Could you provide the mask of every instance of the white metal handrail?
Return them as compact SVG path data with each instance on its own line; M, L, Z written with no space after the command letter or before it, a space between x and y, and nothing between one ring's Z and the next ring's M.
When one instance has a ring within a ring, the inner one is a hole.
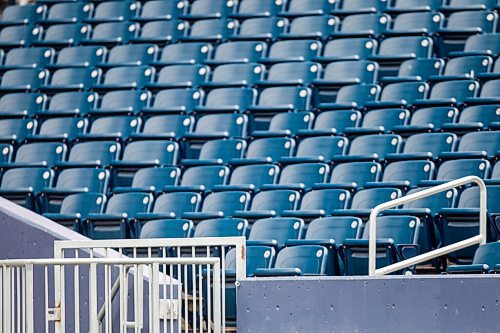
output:
M487 189L482 179L476 176L467 176L430 188L396 199L377 205L371 212L369 220L369 276L383 275L391 273L441 256L476 244L482 245L486 243L487 223L486 213L487 211ZM479 234L456 243L407 259L382 268L376 269L376 220L378 215L383 211L392 208L457 187L468 184L469 183L476 183L480 190Z

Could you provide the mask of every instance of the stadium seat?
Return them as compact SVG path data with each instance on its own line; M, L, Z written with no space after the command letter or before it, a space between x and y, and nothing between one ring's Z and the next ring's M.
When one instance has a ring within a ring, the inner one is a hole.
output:
M89 110L88 113L96 117L98 116L127 114L137 114L147 106L151 97L151 93L146 91L130 90L114 90L106 93L101 97L97 107ZM120 70L117 76L125 75L129 71L119 68ZM122 83L129 86L134 85L134 82ZM106 84L102 87L110 87L116 84ZM117 86L122 86L121 80L115 85Z
M359 61L345 61L333 62L326 66L322 78L313 80L313 84L315 87L324 88L331 90L335 87L340 87L344 85L363 83L374 83L377 77L378 66L375 62L369 61L361 60Z
M330 170L329 166L324 163L299 163L297 164L291 164L286 166L281 170L278 183L274 184L266 184L262 186L262 190L267 190L290 189L300 191L305 191L309 189L316 183L325 183Z
M289 156L291 155L295 147L295 141L290 138L284 138L279 137L275 138L269 138L255 139L250 142L246 154L244 158L236 158L230 160L230 164L234 165L247 164L256 164L276 162L282 157Z
M8 26L1 29L0 34L0 47L4 50L20 47L27 47L31 46L32 41L37 40L41 35L43 31L41 27L33 27L26 25L20 26Z
M98 193L79 193L66 196L62 201L59 211L50 213L46 212L42 215L59 224L70 228L77 232L84 234L85 230L83 228L82 222L86 219L88 215L92 213L99 214L103 212L103 209L106 204L107 199L105 195Z
M139 30L139 26L138 23L122 22L108 22L106 23L101 23L93 27L91 35L89 38L83 39L80 42L85 45L98 45L111 46L119 44L124 44L128 42L132 37L136 37Z
M352 128L345 128L343 132L347 135L351 135L355 136L359 135L368 134L387 133L392 132L393 128L397 126L404 126L409 122L410 116L410 111L403 109L391 109L377 109L369 111L364 114L361 126Z
M101 78L101 70L96 68L87 68L61 68L52 73L48 84L44 84L39 87L40 90L51 94L66 91L78 90L79 91L87 90L98 84Z
M45 14L47 9L45 5L36 3L32 3L30 4L16 5L12 5L6 6L2 13L2 17L0 21L0 26L19 25L34 24L43 18Z
M298 218L265 218L255 221L251 226L251 227L247 242L248 246L253 246L257 245L262 246L272 246L278 249L283 247L288 240L296 239L300 239L304 231L304 221Z
M32 143L24 144L17 148L15 158L12 163L0 164L1 168L38 167L48 167L53 165L57 162L62 161L66 158L67 147L64 143L50 142L39 142L37 143Z
M203 96L202 92L194 89L172 89L170 90L164 90L157 93L153 102L152 106L149 107L145 106L141 107L140 113L143 114L151 115L160 114L158 115L176 113L174 114L191 113L195 107L199 104Z
M426 159L436 159L446 155L450 152L454 151L458 140L456 135L452 133L445 133L423 133L412 135L406 140L403 151L398 154L391 154L387 156L388 159L393 160Z
M189 144L198 144L212 139L233 138L244 138L247 136L248 118L246 115L234 114L210 114L199 117L194 130L193 131L185 133L183 139Z
M10 118L0 120L0 142L9 143L14 144L22 142L27 136L33 134L36 130L38 124L36 120L30 119L23 119Z
M299 0L290 0L285 10L280 12L278 15L288 17L293 17L311 15L328 15L334 7L334 2L330 1L316 0L311 0L306 2Z
M330 35L334 38L357 37L369 37L376 38L389 26L391 19L387 14L376 14L373 13L369 14L359 14L346 16L342 21L342 23L338 32L334 32Z
M129 187L115 187L112 189L113 193L136 192L149 192L155 194L160 193L165 186L172 186L178 184L181 172L179 168L171 166L173 167L152 167L140 169L134 174L132 182Z
M500 272L500 242L492 242L494 243L489 243L479 246L475 252L473 257L472 264L468 265L455 265L447 267L446 273L451 274L467 274L496 273Z
M467 104L486 104L499 103L500 99L497 93L500 86L500 78L495 80L487 81L482 85L480 93L478 97L469 97L465 100Z
M268 128L265 130L255 130L251 133L253 137L278 137L285 136L292 137L296 135L300 130L305 130L310 129L314 120L314 114L311 112L287 112L285 113L279 113L274 115L270 120Z
M375 13L379 11L383 11L386 6L386 1L382 0L342 0L337 3L336 7L332 10L332 14L345 16L346 15L358 14L367 13Z
M151 64L155 66L163 66L181 64L191 64L202 63L210 55L212 48L210 44L206 43L177 43L175 44L167 45L162 49L160 58L156 61L153 61Z
M340 21L338 18L329 16L320 16L314 15L312 16L303 16L293 19L286 32L281 33L279 36L280 39L325 39L331 36L335 36L335 32Z
M456 152L449 152L441 154L443 159L472 158L492 158L498 155L500 140L500 131L486 131L484 132L470 132L464 135L461 139Z
M369 38L345 38L340 39L334 39L330 41L324 46L322 55L314 58L311 60L322 63L328 63L336 61L359 60L366 59L374 54L378 46L377 40Z
M247 221L242 219L224 218L215 218L202 221L196 225L193 237L232 237L241 236L245 235L247 226Z
M348 142L347 138L335 136L319 136L315 137L304 138L299 144L294 157L283 157L279 159L280 164L299 163L322 162L330 162L335 156L344 155L347 150Z
M440 11L446 12L451 11L451 12L467 10L489 10L494 9L497 4L496 0L474 0L470 1L458 0L447 0L443 6L441 6Z
M39 210L36 197L40 190L46 187L50 187L52 184L54 176L54 172L50 169L39 167L41 168L16 168L8 170L4 172L0 186L0 194L2 197L31 210L37 211Z
M189 13L181 16L181 18L186 19L192 20L213 19L225 17L233 11L237 4L237 1L215 0L196 0L191 3L189 9Z
M159 90L177 88L197 88L202 82L206 81L210 73L210 69L206 66L202 65L173 65L164 67L159 71L156 78L151 83L147 83L146 87L151 90Z
M0 117L5 117L9 118L14 117L24 117L33 115L44 107L46 103L46 97L44 94L36 93L9 93L3 94L0 98Z
M288 62L284 63L280 63L272 65L269 70L266 79L261 81L257 82L258 86L266 87L279 86L306 86L316 79L321 71L321 67L318 63L308 62L295 63L293 62Z
M337 110L335 111L326 111L322 112L317 116L312 129L301 129L296 132L297 136L301 137L322 136L340 134L344 132L345 128L349 127L354 128L359 126L362 116L360 112L355 110Z
M463 51L458 51L448 52L450 57L462 56L471 55L490 55L494 56L500 54L500 33L485 33L481 34L473 35L467 38Z
M497 112L499 105L477 105L464 108L459 116L458 122L449 122L442 125L443 129L457 133L466 133L472 131L488 129L497 129L500 124L499 123L500 118Z
M248 110L255 102L257 93L255 89L249 88L220 88L212 90L206 94L205 100L202 106L198 106L193 109L198 113L216 113L233 112L242 113Z
M187 218L194 221L212 219L232 217L235 211L243 211L249 208L248 207L250 202L250 196L247 192L235 191L226 191L222 192L216 192L208 194L204 199L201 208L199 212L186 212L182 214L183 218ZM232 235L235 236L245 236L245 230L242 234ZM197 223L197 229L199 224L204 222ZM215 236L205 236L208 237L217 237ZM197 236L197 232L195 232L195 236Z
M354 216L362 218L364 220L368 219L372 209L378 205L398 198L402 197L402 192L400 189L388 187L382 188L366 188L355 193L352 199L350 208L343 210L336 210L330 213L334 216Z
M321 53L322 44L320 42L311 40L287 40L283 41L278 41L272 44L269 50L269 54L258 61L267 64L273 64L281 62L294 61L296 62L301 61L310 61Z
M78 137L79 141L90 140L113 140L122 142L128 139L132 134L137 132L141 126L141 119L133 116L109 116L107 117L102 117L95 119L92 123L88 132L79 134Z
M230 36L234 34L238 26L237 21L229 19L224 18L222 19L207 19L196 21L192 24L188 35L180 37L179 40L185 42L206 42L219 43L226 39Z
M111 141L102 141L98 142L84 142L75 144L71 149L68 159L64 162L59 162L55 165L59 168L78 167L100 167L109 166L112 160L117 159L120 154L121 146L119 143Z
M193 227L193 223L189 220L177 219L161 219L159 220L152 220L147 222L141 229L139 238L143 239L160 238L187 238L191 236Z
M274 184L277 180L279 173L279 166L268 164L256 164L254 165L244 165L236 167L232 170L229 182L225 185L214 185L212 188L213 191L246 191L248 192L259 191L264 184Z
M265 218L279 216L285 210L297 210L300 198L300 194L298 191L290 190L270 190L268 191L263 191L259 192L253 196L250 208L246 211L236 211L233 216L236 217L245 218L249 220L255 220L261 218Z
M329 183L321 184L316 184L312 187L315 189L346 189L351 191L362 188L369 182L375 182L379 181L382 175L382 168L380 164L376 162L351 162L349 163L342 163L335 166L332 171ZM352 170L356 170L356 173L353 173Z
M370 108L380 108L403 107L409 107L417 101L421 101L426 98L429 90L428 84L423 82L400 82L398 83L393 83L386 85L383 89L379 99L375 101L370 101L366 103L366 106Z
M339 155L334 158L334 161L343 162L366 161L372 161L383 160L390 154L398 154L402 146L402 139L399 135L391 134L381 134L383 135L374 134L372 135L365 135L359 136L353 139L350 144L348 155Z
M310 102L312 93L308 88L296 87L271 87L263 90L260 93L256 104L247 108L249 109L250 113L256 116L271 117L275 114L282 112L301 111L308 111L311 106Z
M408 13L403 13L398 15L394 20L391 28L386 30L382 31L382 35L387 36L405 36L418 35L431 36L435 34L441 27L444 21L444 14L433 12L410 12Z
M286 247L279 251L273 268L267 269L260 268L256 269L255 274L257 276L299 276L322 275L326 275L332 267L329 267L330 261L328 249L325 247L317 245L298 245L300 246Z
M361 109L369 102L375 101L379 96L381 88L375 84L356 84L352 85L344 86L338 90L337 94L333 97L329 93L322 95L321 93L317 94L316 99L315 107L320 110L353 109Z
M151 82L155 75L155 71L153 67L145 66L132 67L126 66L122 66L118 67L114 67L108 70L105 74L102 83L93 85L92 89L96 91L105 91L121 89L141 89Z
M184 36L185 32L189 27L186 22L171 20L166 21L162 20L160 21L151 21L144 24L141 29L138 36L131 37L130 40L133 43L173 43L177 42L180 37ZM161 1L150 1L145 4L148 4L154 2L161 2L174 3L167 1L159 0Z
M213 70L211 78L209 82L200 82L198 85L206 89L236 87L251 87L264 78L265 68L263 65L255 63L236 63L232 64L227 64L218 66Z
M224 185L228 180L230 172L228 167L215 165L209 165L207 166L198 166L185 169L183 172L181 181L179 185L178 184L163 187L163 192L176 192L180 191L197 192L203 193L205 191L209 191L216 185Z
M310 220L317 217L324 217L330 215L334 210L347 209L349 205L351 195L347 190L337 189L322 189L318 190L313 190L306 193L301 200L300 209L296 210L284 210L281 215L285 217L299 217L305 220Z
M480 79L484 80L499 79L500 77L500 62L499 58L497 58L493 66L493 67L489 73L480 73L476 76Z
M87 24L75 23L69 23L65 24L58 24L50 25L43 33L40 39L32 42L32 45L49 47L60 48L79 45L80 41L87 39L91 31L91 26Z
M271 41L275 40L284 33L288 24L288 20L278 17L258 17L245 20L240 25L237 33L229 37L230 40L237 41Z
M93 11L94 7L92 3L78 2L63 2L59 3L56 3L50 7L47 13L45 18L37 20L39 24L46 25L60 24L73 23L81 22L89 18Z
M395 14L409 12L421 12L436 11L440 8L442 4L442 0L396 0L393 2L387 4L387 8L384 11L388 13Z
M179 146L177 142L164 140L142 140L128 143L125 148L121 159L116 159L111 162L112 176L113 186L128 186L132 183L133 175L140 169L146 167L157 167L167 165L176 165L178 160Z
M212 66L231 63L237 63L260 62L260 60L267 51L267 44L257 41L236 41L234 42L227 42L219 44L215 50L213 56L208 59L199 61Z
M188 2L183 0L175 1L170 1L156 0L154 1L148 1L143 4L140 13L135 15L131 19L135 21L144 22L154 21L161 20L171 20L171 22L175 22L175 20L183 14L185 10L188 6Z
M440 81L449 80L466 79L475 78L479 74L484 73L489 71L493 62L493 58L486 56L466 56L464 57L459 57L450 59L446 64L444 71L441 75L434 75L429 77L429 81Z
M148 139L169 139L174 138L178 139L183 137L185 133L192 131L194 123L194 119L192 116L182 115L162 115L158 116L154 116L146 119L142 131L139 133L131 133L129 136L135 140Z
M72 92L64 92L53 95L50 99L48 105L41 110L37 110L33 108L38 117L64 116L73 115L71 116L85 115L97 106L98 97L96 93L88 92L78 92L74 91Z
M393 127L393 131L401 135L409 135L421 132L429 132L438 131L443 128L444 125L450 123L455 123L459 112L456 108L444 107L433 107L429 108L423 108L415 110L411 116L410 124L397 126Z
M187 166L205 165L224 164L228 164L231 159L243 157L246 150L247 145L246 141L239 139L218 139L205 142L201 147L198 155L196 150L191 147L190 151L185 153L186 158L181 161L182 165Z
M433 58L418 58L404 61L400 66L398 71L397 76L389 76L381 77L378 81L385 83L394 83L412 81L427 81L428 78L432 76L438 76L442 74L445 63L443 59Z
M5 72L2 77L0 87L0 92L4 93L11 92L26 92L35 91L41 86L45 84L50 73L46 70L37 68L38 69L13 69Z
M283 7L283 1L264 1L244 0L240 0L236 11L228 14L228 16L239 19L243 19L259 17L264 17L277 16Z
M406 160L402 161L396 161L387 165L384 170L383 176L380 182L369 182L365 184L365 187L396 187L406 191L407 190L422 184L422 181L428 181L434 178L436 168L434 163L432 161L418 160Z
M456 160L452 160L444 161L440 166L436 176L435 180L426 180L419 183L420 186L435 186L450 181L467 176L472 175L485 179L488 177L491 171L491 165L487 160L477 159L458 159Z
M97 65L101 67L134 66L138 66L149 65L152 61L156 60L156 56L159 51L157 46L152 44L132 44L128 45L120 45L116 46L109 50L107 58L105 62L101 62Z
M377 218L377 251L376 264L377 268L383 267L413 256L416 254L420 224L420 220L413 216L386 216ZM349 239L345 240L342 248L345 259L345 275L363 275L368 273L368 252L369 222L364 229L361 239Z
M93 67L98 65L96 64L102 63L107 53L106 48L101 46L79 46L77 47L69 47L61 49L57 54L57 57L54 63L47 66L47 67L52 68L81 67Z
M44 67L52 62L55 52L53 49L40 47L41 48L32 47L34 48L16 48L11 50L6 54L5 59L0 69L3 71L11 69L26 68L31 68Z
M140 8L140 2L130 1L106 1L98 4L94 9L92 17L85 20L85 21L93 23L93 24L105 22L113 22L126 21L130 19L135 16L138 12Z
M93 239L119 239L132 238L133 235L129 227L129 221L135 217L137 213L144 212L148 212L152 205L153 199L152 194L132 192L130 193L122 193L113 195L108 199L106 207L103 213L89 213L83 225L86 232L87 236Z
M72 141L80 134L86 131L88 123L88 119L61 117L63 118L53 118L45 120L41 125L36 135L27 135L26 140L31 142L36 141L45 141L43 142L56 141L68 143Z
M41 210L45 213L59 213L64 200L68 195L80 193L107 193L109 178L109 173L107 170L95 168L72 168L63 170L60 172L53 187L47 187L40 189L40 194Z

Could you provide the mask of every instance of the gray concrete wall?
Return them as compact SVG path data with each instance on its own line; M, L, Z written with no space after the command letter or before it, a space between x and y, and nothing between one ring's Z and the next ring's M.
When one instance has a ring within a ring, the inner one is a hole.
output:
M259 332L288 333L298 332L311 333L339 333L408 332L443 333L472 332L477 333L500 332L500 275L479 276L421 276L399 277L393 276L381 278L355 277L296 278L290 279L271 278L249 279L243 280L237 292L238 314L238 332L255 333Z

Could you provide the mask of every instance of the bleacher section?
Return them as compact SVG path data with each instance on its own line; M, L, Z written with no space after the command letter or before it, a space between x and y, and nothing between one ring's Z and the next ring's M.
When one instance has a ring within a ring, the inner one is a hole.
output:
M500 241L500 44L499 3L495 0L285 0L241 0L65 1L40 0L30 5L6 7L0 22L0 195L91 238L203 237L242 236L248 237L248 272L250 276L366 275L368 252L368 216L373 206L468 174L483 178L488 186L488 242ZM387 265L478 234L478 188L465 186L385 212L377 221L378 265ZM461 250L431 263L437 271L446 271L448 264L473 264L459 268L448 267L448 272L499 272L485 252L498 244L490 244L475 253L475 247ZM234 253L227 253L226 269L232 268ZM400 273L416 273L415 267Z

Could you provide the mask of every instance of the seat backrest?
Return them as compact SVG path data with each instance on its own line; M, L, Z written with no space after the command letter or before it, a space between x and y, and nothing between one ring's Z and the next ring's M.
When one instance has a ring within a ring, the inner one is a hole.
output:
M45 47L35 47L33 48L16 48L9 51L6 55L4 63L4 66L18 66L16 65L35 67L44 67L52 62L55 54L55 50L51 48Z
M63 117L61 118L53 118L45 120L42 124L39 130L39 135L58 135L65 136L67 139L72 140L78 135L85 132L88 124L88 119L71 118Z
M91 40L97 40L106 39L115 40L121 43L127 43L131 37L135 37L140 26L136 23L124 22L108 22L106 23L101 23L95 26L92 31Z
M106 93L101 99L99 108L104 109L116 110L119 109L126 109L130 112L137 112L141 110L144 106L148 105L151 96L151 92L132 90L114 90ZM124 81L120 81L117 77L115 82L126 82Z
M368 112L364 115L362 123L362 127L366 128L373 127L382 127L386 131L390 131L396 126L405 125L409 122L410 116L410 112L405 109L377 109Z
M489 132L471 132L464 135L461 139L458 147L458 151L462 152L473 151L482 151L486 152L488 156L494 156L500 149L500 131L493 131Z
M175 63L181 61L184 63L202 63L207 57L211 53L212 47L209 43L176 43L174 44L170 44L165 46L162 51L161 58L161 62L170 62Z
M316 15L326 15L332 10L334 6L334 2L330 1L314 0L310 0L305 2L300 0L290 0L286 9L285 13L302 16L301 15L313 14Z
M271 191L262 191L258 193L253 197L251 206L251 210L272 210L277 212L277 214L281 213L284 210L296 210L300 199L300 195L299 192L291 190L275 190Z
M112 161L117 159L120 153L121 147L119 143L113 142L100 141L98 142L84 142L75 144L71 149L68 161L75 162L81 162L100 161L102 165L108 165Z
M449 181L471 175L474 175L484 179L488 177L491 170L491 166L489 161L480 159L461 159L456 160L451 160L443 162L439 168L436 179L443 180L449 180Z
M397 16L394 21L393 25L392 30L399 31L406 31L416 29L420 30L425 29L426 34L430 34L436 32L442 25L444 21L444 15L434 12L412 12L408 13L403 13Z
M417 208L426 208L430 210L431 214L437 214L441 209L446 208L451 208L456 206L458 195L458 191L455 189L449 189L449 190L437 193L434 195L403 204L403 208L410 208L408 209ZM407 195L413 194L418 192L426 188L419 187L408 191Z
M303 139L298 146L295 156L310 156L317 157L321 156L325 161L329 161L335 156L340 155L344 155L347 149L348 142L347 138L343 137L323 137L320 136L316 137L312 137Z
M479 34L470 36L466 41L464 49L465 52L476 53L474 52L488 53L486 54L496 55L500 53L500 33L486 33L484 34Z
M235 211L242 211L247 210L250 202L250 194L246 192L240 191L227 191L222 192L214 192L207 195L203 201L201 212L222 212L225 217L233 216Z
M460 208L480 208L480 202L479 191L478 187L474 186L465 189L460 195L458 206ZM488 213L499 213L500 209L498 206L498 202L500 199L500 186L496 185L491 186L487 186L487 207Z
M364 9L371 12L376 11L382 11L386 6L386 1L382 0L343 0L338 3L336 9L338 10L340 9L345 11L349 11L362 10Z
M500 79L496 79L498 80L493 80L485 82L482 87L480 97L493 97L493 98L497 97L497 93L499 88L500 88Z
M367 32L371 35L376 36L380 35L381 32L386 29L391 20L389 15L385 14L371 14L360 14L350 15L344 18L341 26L340 31L345 32Z
M116 64L127 63L137 65L146 65L155 59L156 55L158 52L158 46L151 44L132 44L128 45L119 45L114 47L109 51L108 58L106 63L111 64Z
M402 145L402 139L399 135L391 134L384 134L382 135L371 135L359 136L352 140L349 151L349 155L356 155L377 154L379 158L384 158L388 154L394 153L398 153Z
M191 87L197 87L200 83L205 81L208 76L210 72L208 67L203 65L174 65L170 66L167 66L161 69L155 82L166 83L180 83L191 82Z
M354 85L350 85L341 87L337 93L336 100L337 103L348 103L354 107L360 107L364 106L366 102L373 101L377 99L380 93L380 86L373 84L358 84Z
M16 153L15 162L19 163L23 163L44 162L47 166L51 166L56 162L63 161L66 155L67 148L65 144L54 142L41 142L39 143L30 143L22 145L17 149Z
M319 218L310 222L304 239L319 240L331 239L335 240L336 244L342 244L345 239L359 238L362 224L361 218L353 217L328 217L324 218Z
M316 41L306 40L286 40L284 41L278 41L272 44L269 51L269 58L274 58L283 59L284 62L288 59L300 59L304 61L308 61L320 54L322 46L320 42Z
M55 71L52 75L50 81L50 85L78 85L82 89L87 89L96 84L99 83L101 77L102 71L96 68L63 68Z
M137 213L149 212L151 205L152 207L153 198L151 194L145 193L132 192L130 193L123 193L115 194L109 198L108 202L105 209L105 213L117 214L121 214L126 213L129 217L133 217Z
M224 82L235 83L240 82L244 85L249 86L253 86L258 81L262 79L266 68L262 65L255 63L237 63L235 64L229 64L223 65L216 67L212 74L211 82Z
M451 99L455 103L461 103L467 98L476 96L479 90L479 83L473 80L455 80L451 81L438 82L434 85L431 90L429 97L429 99L433 99L446 98Z
M182 109L188 112L192 111L196 105L198 106L203 96L201 92L197 90L193 89L169 89L167 90L163 90L156 94L153 104L154 108L177 109Z
M202 199L200 193L190 192L173 192L171 193L166 193L162 194L156 199L153 210L153 213L167 213L173 217L180 216L185 212L193 212L198 211Z
M446 23L446 27L449 28L459 29L460 28L479 28L481 33L491 32L495 32L496 25L498 17L495 11L459 11L451 14L448 18Z
M203 144L199 156L199 160L207 160L211 159L220 160L224 163L228 163L232 158L242 158L244 153L246 149L246 141L239 139L222 139L220 140L215 140L209 141Z
M22 22L21 24L33 23L36 22L43 17L47 9L45 5L36 3L31 4L15 5L10 5L5 8L2 14L2 21L11 22Z
M110 69L105 73L104 80L104 84L113 84L134 83L135 88L140 89L147 83L151 82L151 81L154 76L155 72L153 67L145 66L133 67L125 66L120 67L115 67Z
M442 73L445 63L443 59L433 58L418 58L406 60L401 64L398 72L398 76L404 77L405 76L417 77L421 80L427 80L430 76L435 75L439 75Z
M268 72L267 80L272 81L295 81L299 84L306 85L310 84L313 80L317 78L319 73L321 73L321 67L318 63L308 62L302 62L298 63L292 62L286 62L284 63L279 63L272 66L271 67Z
M277 38L280 34L284 32L288 24L288 20L278 17L258 17L256 18L251 18L244 21L240 24L240 27L238 32L238 36L242 37L251 38L251 37L258 38L265 38L272 39Z
M181 172L179 168L175 167L170 167L166 167L154 168L153 167L140 169L135 173L133 178L131 187L148 187L155 191L161 191L164 186L177 185Z
M36 93L10 93L0 96L0 114L3 112L22 111L26 115L30 115L36 112L41 110L45 105L46 101L46 97L44 94Z
M338 133L342 133L346 127L358 127L360 122L362 118L361 112L354 110L339 110L337 111L331 111L321 112L316 118L314 125L314 129L335 129Z
M1 87L17 87L19 86L24 87L28 90L34 91L38 89L41 85L45 84L48 77L48 71L43 69L12 69L14 70L9 70L4 73L1 80Z
M374 182L380 180L382 173L382 168L380 164L375 162L352 162L350 163L344 163L336 165L333 170L330 179L330 183L349 183L353 182L357 184L358 187L363 187L365 183L370 182ZM351 172L356 169L355 173Z
M246 246L247 276L254 276L256 268L270 268L274 263L274 259L276 255L276 251L273 247L269 246L262 246L252 245L252 246ZM236 269L236 249L232 249L227 252L226 257L226 269ZM250 2L256 1L252 0Z
M26 25L21 26L8 26L3 28L0 32L0 42L14 42L18 45L24 47L30 47L32 40L37 40L41 35L43 31L41 27L33 27Z
M86 66L94 66L103 61L107 53L106 47L100 46L79 46L77 47L68 47L64 48L59 51L57 56L56 63L61 66L73 66L77 65Z
M296 35L305 34L306 36L310 36L313 34L318 37L323 38L328 37L330 33L336 30L339 23L340 19L336 17L326 16L321 16L314 15L310 16L305 16L299 17L293 20L290 25L288 30L289 34Z
M376 51L378 46L378 42L374 39L368 38L346 38L344 39L335 39L330 41L325 45L323 55L329 57L340 57L338 58L348 57L349 58L354 57L358 59L366 59L370 56Z
M241 0L238 7L237 12L240 16L248 15L253 17L264 16L275 16L282 10L283 6L283 1L265 1L245 0Z
M401 190L394 188L371 188L359 191L354 195L351 206L351 209L371 209L380 204L389 201L393 200L402 196Z
M220 40L226 39L233 34L237 27L237 21L232 20L223 18L225 19L207 19L195 21L192 25L189 34L192 37L211 37L216 36Z
M326 79L339 80L348 80L346 81L355 80L361 83L373 83L377 76L378 64L372 61L364 60L358 61L345 61L333 62L326 66L323 77Z
M435 173L435 167L434 163L430 161L420 160L411 160L407 161L400 161L391 163L386 166L383 176L382 181L408 181L412 186L416 186L420 181L424 180L428 180L432 179Z
M149 221L142 227L140 235L140 239L155 238L185 238L189 237L192 233L193 225L192 221L183 219L163 219L161 220L153 220Z
M256 191L258 191L263 184L273 184L276 182L279 171L279 167L275 165L263 164L256 165L246 165L240 166L236 168L232 171L230 180L229 185L236 185L253 184Z
M174 133L178 137L182 137L184 133L191 131L193 127L194 122L194 118L192 116L184 115L161 115L159 116L155 116L147 119L144 125L142 132L145 133L155 134Z
M499 179L500 177L500 163L496 162L491 175L491 179Z
M1 184L0 188L4 189L27 188L31 188L34 194L46 187L50 187L53 181L54 176L54 172L52 170L44 168L13 168L15 169L10 169L5 172L2 178Z
M413 125L420 125L433 124L435 129L440 129L444 123L454 123L456 120L459 113L458 109L451 107L432 107L426 108L418 109L412 113L410 124Z
M124 161L157 161L161 164L166 165L175 165L177 162L179 150L179 146L177 142L158 140L145 140L143 141L135 141L130 143L125 147L122 159Z
M88 214L93 213L102 213L107 200L106 196L104 194L96 193L78 193L69 195L63 199L59 212L62 214L72 214L79 213L82 219L86 218Z
M210 190L215 185L222 185L226 183L229 177L229 168L222 166L215 165L217 166L201 166L193 167L189 168L184 171L182 176L181 185L185 186L198 185L203 185L206 190Z
M382 40L379 47L378 54L385 56L394 56L396 57L404 55L412 55L413 58L428 58L432 56L433 45L433 41L430 37L412 36L406 36L404 37L392 37Z
M419 82L402 82L400 83L396 83L385 86L381 94L380 99L382 101L397 101L411 103L416 100L426 98L429 88L428 84Z
M98 118L91 124L90 133L95 134L114 134L119 135L123 138L127 138L132 133L137 132L141 125L141 119L137 117L129 116L111 116Z
M37 121L30 119L19 119L13 118L11 119L6 119L0 120L0 137L11 137L15 140L21 141L28 135L33 134L37 127Z
M141 19L145 20L150 19L157 19L155 18L174 20L178 17L183 14L188 5L188 2L183 0L179 1L167 1L158 0L154 1L149 1L145 2L142 6L140 15Z
M334 210L340 209L344 209L348 208L350 201L351 194L346 190L336 189L325 189L323 190L313 190L306 193L303 197L300 206L300 210L323 210L326 215L330 215Z
M164 19L160 21L150 21L144 24L141 29L140 34L139 40L144 39L150 39L154 41L159 39L163 40L167 40L175 43L180 37L184 35L185 31L189 26L187 22L172 20L165 21ZM148 1L146 4L153 2L162 2L173 3L175 2L164 1L161 0L157 1Z
M488 56L478 55L480 56L469 56L454 58L450 59L447 63L444 71L444 75L464 74L468 74L472 77L480 73L484 73L489 71L493 63L493 59Z
M389 3L387 9L389 10L393 9L413 11L414 10L422 10L422 9L434 11L438 10L442 4L442 0L396 0L392 3Z
M317 183L325 183L330 170L328 164L322 163L301 163L297 164L293 164L285 166L280 173L279 184L303 184L305 188L309 188L313 185Z
M393 240L395 244L417 244L418 240L420 221L417 217L411 216L383 216L377 218L376 235L378 239L383 238L388 238ZM362 237L364 239L369 239L369 221L365 226Z
M54 24L49 26L45 31L43 35L42 40L49 42L54 42L58 43L60 42L71 45L76 45L83 39L88 37L91 30L91 26L87 24L80 24L82 23L73 24Z
M454 151L457 141L457 136L452 133L423 133L417 134L411 136L406 140L403 152L406 153L413 153L430 152L434 156L439 156L441 152L449 152Z
M255 221L252 225L248 239L249 240L275 240L278 246L282 246L288 240L301 238L304 226L304 220L297 218L268 218Z
M220 218L218 219L211 219L202 221L197 224L194 233L193 237L234 237L241 236L245 235L248 224L246 220L242 219L230 218Z
M232 12L237 3L236 1L216 0L197 0L191 3L190 10L190 14L195 15L209 15L218 17L222 17Z
M204 105L212 107L234 107L241 112L247 111L248 107L254 104L256 97L256 90L249 88L220 88L212 90L207 94L206 99Z
M488 265L490 269L493 269L496 265L500 264L500 242L492 242L479 246L474 255L473 262L475 264L484 264Z
M89 110L93 109L97 105L98 97L97 93L87 92L62 92L58 93L51 97L49 104L45 111L50 114L51 111L74 111L78 110L80 114L86 114Z
M94 18L114 20L125 21L129 19L134 16L140 8L140 2L130 1L112 1L102 2L97 5L94 11Z
M109 171L107 170L91 168L71 168L62 170L60 174L58 175L55 188L60 189L78 189L85 188L89 192L102 193L107 191L109 178Z
M286 106L298 111L306 111L310 109L311 94L310 90L306 88L296 87L272 87L262 90L259 95L258 104L260 107L265 106Z
M233 114L213 114L211 115L206 115L199 118L196 124L195 133L201 134L226 133L230 137L246 137L247 134L248 118L246 115Z
M261 139L256 139L251 141L248 147L246 158L268 158L273 161L277 160L281 157L286 157L291 155L295 147L295 141L290 138L265 138Z
M273 116L269 124L269 131L286 131L292 136L296 134L298 130L311 128L314 118L314 114L311 112L288 112L286 113L279 113Z
M327 274L329 263L329 256L327 248L317 245L301 245L299 246L287 247L280 250L276 258L274 268L288 268L300 270L301 274L313 275L318 274Z
M93 3L75 2L69 2L67 3L56 3L51 6L47 14L47 20L52 21L64 20L65 21L81 21L89 17L89 15L93 12L94 8Z

